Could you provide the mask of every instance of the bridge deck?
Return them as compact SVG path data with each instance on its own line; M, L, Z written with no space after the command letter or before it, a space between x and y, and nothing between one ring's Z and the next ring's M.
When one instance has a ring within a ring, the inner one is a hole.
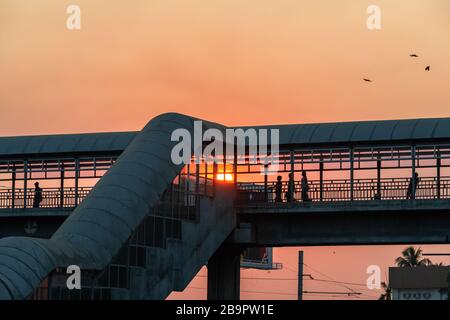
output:
M450 199L427 199L425 200L378 200L356 201L313 202L268 203L259 203L243 205L236 208L239 214L279 214L326 213L335 213L358 212L362 213L369 212L396 212L401 211L405 212L418 211L448 211L450 216Z
M22 208L14 209L8 208L0 209L0 218L24 217L65 217L69 216L74 209L74 207L56 207L54 208Z

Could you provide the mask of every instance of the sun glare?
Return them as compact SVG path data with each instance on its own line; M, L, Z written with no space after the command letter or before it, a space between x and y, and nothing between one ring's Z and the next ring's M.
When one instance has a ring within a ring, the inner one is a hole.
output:
M230 182L234 180L233 177L234 176L230 173L219 173L218 175L217 173L216 180L221 181L223 181Z

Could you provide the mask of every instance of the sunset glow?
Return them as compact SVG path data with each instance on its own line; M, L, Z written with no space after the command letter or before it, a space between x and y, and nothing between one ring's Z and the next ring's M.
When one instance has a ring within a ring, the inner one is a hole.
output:
M227 126L269 126L336 122L450 117L450 0L246 0L167 0L137 1L73 0L81 8L82 20L81 30L68 30L65 25L67 1L0 0L0 137L6 136L139 131L160 114L175 112ZM305 277L303 290L311 292L348 291L346 285L336 285L335 280L354 284L364 299L376 300L382 291L366 289L367 265L380 265L382 281L387 281L387 270L406 246L387 241L380 245L353 245L343 240L336 246L274 247L273 260L282 263L284 268L271 270L242 269L240 287L242 299L297 299L298 251L304 251L305 272L323 281ZM285 165L276 174L268 177L237 164L193 164L179 184L180 188L186 185L196 192L215 186L230 189L240 184L266 191L274 195L278 184L278 195L285 198L293 178L299 187L307 171L311 189L322 201L323 181L348 180L352 187L356 180L372 179L371 185L400 176L409 189L411 167L383 171L375 159L370 170L341 170L339 162L326 164L328 169L335 164L336 170L323 171L323 162ZM207 268L203 267L183 291L172 291L167 299L207 299ZM176 191L170 194L179 201L171 210L183 213L193 221L198 219L193 195L184 197ZM368 31L366 8L375 3L382 9L382 28ZM312 134L306 131L279 134L286 142L286 159L294 159L294 148L305 149L304 141L295 145L289 140L297 134ZM437 174L437 161L433 158L429 168L418 168L420 176L431 185ZM450 252L450 245L421 245L424 252ZM305 294L304 299L356 299L360 297ZM149 185L160 186L177 176L174 172L168 180L161 178L156 182L141 181L144 190ZM100 177L88 177L78 187L94 186ZM164 232L185 232L181 225L173 222ZM432 257L434 263L450 264L450 256ZM61 183L56 177L44 187L57 189ZM150 167L148 162L129 162L132 168ZM450 167L438 168L440 175L450 175ZM336 132L324 128L325 142ZM13 187L20 188L35 182L24 180ZM354 150L353 140L348 145L353 162ZM122 188L117 174L114 190ZM148 208L147 200L135 206ZM412 166L416 170L415 158L411 157ZM21 221L15 228L23 230ZM208 207L213 196L208 194ZM246 190L248 198L255 196ZM36 150L45 152L45 146ZM84 152L75 156L83 158Z
M224 173L220 173L216 175L216 179L219 181L232 182L234 180L233 175L234 174L228 173L222 174Z

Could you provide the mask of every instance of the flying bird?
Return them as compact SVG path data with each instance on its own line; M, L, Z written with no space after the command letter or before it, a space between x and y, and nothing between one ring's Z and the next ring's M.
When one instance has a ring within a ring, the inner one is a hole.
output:
M416 54L410 54L410 57L416 58L419 56Z
M430 71L430 66L428 66L430 65L426 66L425 71Z
M372 82L372 80L371 79L363 78L364 81L368 82Z

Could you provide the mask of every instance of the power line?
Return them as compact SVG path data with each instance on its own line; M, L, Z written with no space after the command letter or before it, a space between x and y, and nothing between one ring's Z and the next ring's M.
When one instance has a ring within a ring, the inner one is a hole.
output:
M243 290L239 291L242 293L249 293L264 294L281 295L288 295L297 296L297 294L289 293L278 292L274 292L266 291L268 292L261 291ZM207 288L190 286L188 289L207 290Z
M305 280L312 281L327 282L334 283L351 285L360 286L366 286L366 284L355 283L349 282L331 280L316 278L314 277L310 274L303 274L304 277L309 277L309 279L303 279ZM240 277L241 280L253 280L274 281L278 280L282 281L296 281L299 279L295 278L281 278L251 277ZM199 275L196 277L200 277L205 278L208 276L204 275Z
M278 280L297 281L297 278L279 278L253 277L240 277L241 280ZM304 277L308 277L311 278L307 280L310 280L315 279L309 274L303 274ZM204 278L208 277L205 275L198 275L198 277Z
M341 281L324 279L314 277L310 274L304 274L305 277L309 277L309 279L305 279L303 280L323 282L337 285L348 289L353 293L359 293L362 297L362 293L357 292L352 288L343 285L363 286L365 288L366 284L357 283ZM297 278L279 278L257 277L241 277L242 280L247 280L270 281L297 281ZM358 288L357 291L363 291L372 292L374 291L369 289L363 288ZM207 278L207 275L198 275L197 277L203 278ZM329 278L332 278L316 270L315 271ZM363 295L373 298L376 296L371 296L367 294ZM311 268L310 266L307 267Z
M377 296L371 295L364 293L358 292L354 289L348 286L356 286L365 287L366 284L350 282L343 281L339 281L316 269L304 263L305 266L317 273L329 279L317 278L314 277L310 274L304 274L305 277L309 277L309 279L305 279L303 280L322 282L336 285L347 289L351 292L340 292L338 295L333 292L323 292L322 295L327 295L333 297L342 297L342 295L359 299L362 297L377 298ZM250 280L273 281L297 281L297 278L280 278L258 277L241 277L242 280ZM268 294L285 295L296 295L291 293L273 292L251 291L242 290L241 292L246 293ZM302 292L309 295L320 295L322 292L306 291ZM363 288L359 288L356 290L361 291L372 292L374 291L369 289ZM203 278L207 278L207 275L197 275L197 277ZM189 287L192 288L206 290L206 288L201 288ZM291 272L295 272L293 268Z
M348 286L337 282L337 280L325 274L314 268L310 266L305 263L304 264L305 266L310 269L331 280L332 281L338 286L340 286L346 288L348 290L353 291L351 292L356 292L356 291Z
M349 295L347 296L356 295L360 295L363 293L355 292L337 292L319 291L303 291L303 293L308 294L315 294L332 295Z
M370 289L367 288L367 284L356 283L341 281L331 280L316 278L313 278L309 279L304 279L310 281L314 281L330 283L346 285L355 286L361 286L366 288L357 288L357 290L361 291L374 292L374 290Z
M345 295L347 296L360 295L363 293L353 292L339 292L317 291L303 291L304 294L313 295L331 295L340 296ZM246 290L242 290L239 292L244 293L250 293L263 294L284 295L297 296L297 294L292 293L280 292L264 291ZM207 288L201 287L189 286L188 289L203 290L207 290Z

